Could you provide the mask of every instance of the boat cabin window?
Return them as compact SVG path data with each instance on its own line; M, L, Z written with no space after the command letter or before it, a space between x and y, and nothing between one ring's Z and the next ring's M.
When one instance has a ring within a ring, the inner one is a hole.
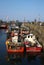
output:
M32 36L31 37L32 39Z
M32 35L30 36L29 34L28 38L32 37L30 38L34 37Z

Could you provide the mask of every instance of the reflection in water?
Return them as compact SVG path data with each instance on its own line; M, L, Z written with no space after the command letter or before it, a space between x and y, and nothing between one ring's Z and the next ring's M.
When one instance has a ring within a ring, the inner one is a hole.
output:
M44 65L44 53L42 54L41 54L39 58L40 58L41 62L41 65Z
M6 50L6 46L5 43L7 35L5 32L5 30L0 30L0 65L44 65L44 54L39 55L35 56L34 54L34 57L32 53L32 55L24 53L20 53L8 54Z
M27 54L15 53L17 54L8 54L8 60L7 58L8 63L15 65L23 65L21 64L25 65L29 64L28 65L30 64L31 65L44 65L43 62L44 64L44 57L41 57L41 55L35 56ZM24 57L24 55L25 55L25 56Z
M15 53L17 54L8 54L8 60L7 58L8 62L10 62L12 64L21 64L22 62L23 54L19 53Z
M30 63L32 60L35 60L36 56L28 55L27 54L27 58Z

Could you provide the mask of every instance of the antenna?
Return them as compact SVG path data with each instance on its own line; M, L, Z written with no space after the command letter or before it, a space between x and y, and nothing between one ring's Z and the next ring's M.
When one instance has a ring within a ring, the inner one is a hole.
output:
M40 15L39 13L38 21L40 22Z
M7 23L9 19L9 18L7 15L6 17Z
M24 18L24 22L26 22L25 16Z

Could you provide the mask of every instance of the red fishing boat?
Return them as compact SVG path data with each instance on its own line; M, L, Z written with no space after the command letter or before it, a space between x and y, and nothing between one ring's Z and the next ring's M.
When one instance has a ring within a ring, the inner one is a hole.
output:
M6 42L6 46L8 54L9 53L20 53L24 52L24 47L22 43L20 42L18 42L18 31L14 30L15 31L12 31L10 36L11 36Z
M9 53L23 53L24 51L24 46L21 44L19 44L15 45L11 43L12 44L8 44L7 40L6 42L6 46L8 54Z
M28 52L35 53L33 52L38 53L42 51L42 47L40 43L36 40L35 36L32 35L34 34L31 34L27 35L27 37L25 39L24 43L26 47L26 52Z
M0 27L0 29L7 29L7 25L6 24L2 24Z
M42 47L32 46L27 43L27 44L24 42L26 48L26 52L35 53L40 53L42 51Z

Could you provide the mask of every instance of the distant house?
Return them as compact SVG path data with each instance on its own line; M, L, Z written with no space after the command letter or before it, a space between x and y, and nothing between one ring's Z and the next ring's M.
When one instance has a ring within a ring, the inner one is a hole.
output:
M44 26L44 22L40 25L43 26Z
M40 27L42 24L42 22L40 22Z
M38 25L43 26L44 26L44 22L38 22Z

